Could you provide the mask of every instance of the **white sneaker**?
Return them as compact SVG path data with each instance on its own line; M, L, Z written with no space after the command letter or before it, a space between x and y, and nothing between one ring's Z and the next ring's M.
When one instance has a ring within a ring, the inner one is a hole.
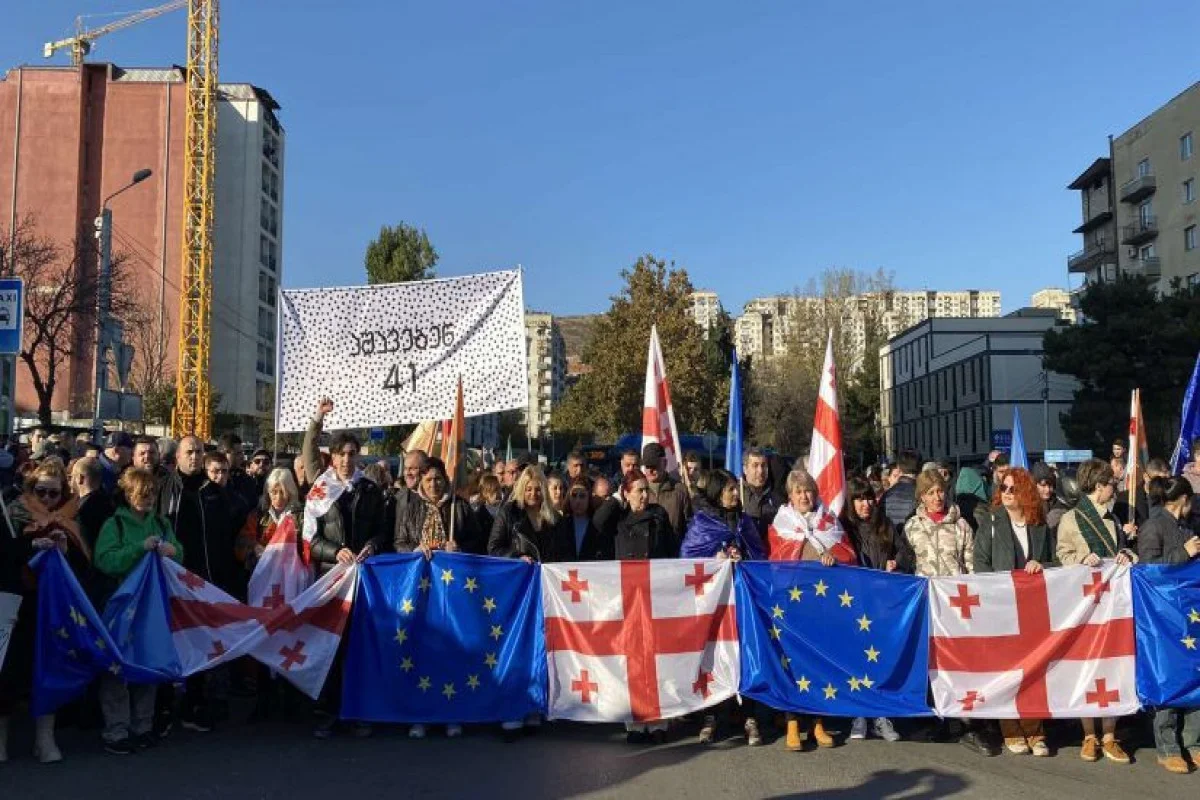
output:
M852 740L866 740L868 731L867 719L860 717L853 720L849 737Z
M463 731L461 725L457 724L450 724L446 726L446 732L447 738L456 738L461 736Z
M410 727L409 734L409 739L424 739L426 736L426 727L422 724L415 724Z

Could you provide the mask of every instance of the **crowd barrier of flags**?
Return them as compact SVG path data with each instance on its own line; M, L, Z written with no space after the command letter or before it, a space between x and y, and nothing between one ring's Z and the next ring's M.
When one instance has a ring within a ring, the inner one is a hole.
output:
M56 549L37 556L39 614L34 694L36 713L50 713L107 672L133 683L170 683L245 655L253 657L316 698L350 619L341 710L347 719L423 723L503 722L539 713L555 718L608 722L676 717L740 694L781 710L840 716L978 716L986 718L1120 716L1144 706L1200 706L1200 565L1082 567L929 579L813 562L745 562L677 560L538 564L452 553L382 555L329 573L288 603L244 606L159 554L147 554L100 616Z

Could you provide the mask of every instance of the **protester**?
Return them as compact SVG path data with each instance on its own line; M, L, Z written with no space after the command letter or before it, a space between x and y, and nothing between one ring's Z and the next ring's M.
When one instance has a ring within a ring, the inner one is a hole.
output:
M575 546L576 558L581 561L605 561L614 559L613 543L610 537L604 537L593 521L593 507L587 478L581 477L572 481L567 493L571 527Z
M615 488L619 492L627 477L635 471L640 471L640 456L637 450L630 448L625 448L620 454L618 474L612 476L611 483Z
M390 495L393 490L393 481L387 463L381 460L377 460L363 468L364 477L371 481L383 491L386 495Z
M1059 523L1057 543L1057 558L1064 565L1082 564L1093 567L1100 566L1102 559L1113 558L1119 566L1137 562L1137 556L1129 549L1125 534L1106 509L1113 498L1117 482L1111 464L1097 459L1090 459L1079 466L1076 477L1081 495L1075 508L1065 513ZM1084 736L1080 758L1091 763L1102 756L1117 763L1128 764L1131 760L1116 739L1117 718L1105 717L1098 727L1096 719L1082 719ZM1097 739L1097 727L1102 728L1102 741Z
M1138 554L1141 562L1149 564L1183 564L1200 558L1200 538L1185 526L1194 502L1194 492L1189 481L1183 477L1160 476L1153 479L1150 484L1151 506L1150 516L1141 529L1138 544ZM1183 774L1191 773L1193 766L1182 756L1189 751L1194 759L1200 751L1200 709L1162 708L1155 712L1153 725L1158 763L1169 772Z
M597 508L606 499L610 497L612 489L611 481L606 477L602 476L597 476L593 482L593 496Z
M614 555L617 560L634 560L675 557L674 538L669 518L662 507L650 502L648 482L643 474L635 467L630 471L621 487L624 505L615 497L608 498L597 512L595 519L596 527L607 535L610 530L614 541ZM626 723L627 739L628 744L665 743L668 724L664 719L637 723Z
M954 502L974 534L986 522L990 512L990 498L987 483L976 469L963 467L954 485ZM944 478L947 488L952 484ZM938 469L938 475L943 474Z
M82 458L73 463L70 473L70 487L78 502L77 514L82 536L88 547L94 550L103 525L116 509L110 496L102 490L101 483L103 469L96 458Z
M282 468L274 468L265 479L264 497L258 505L263 511L248 516L240 532L236 553L238 558L245 566L247 573L252 573L258 561L273 538L284 519L290 517L295 525L298 553L303 551L300 533L303 528L303 506L296 483L290 471Z
M773 487L766 452L758 448L749 448L743 456L743 506L746 512L754 522L760 537L764 537L778 510L787 501L783 487Z
M322 432L326 415L334 409L333 399L326 397L320 400L303 438L302 455L305 471L314 481L323 480L326 485L326 493L321 502L308 501L306 512L315 514L315 531L311 539L311 557L320 575L326 573L336 564L349 564L387 549L391 540L384 493L378 486L364 478L357 464L361 447L356 437L344 430L335 434L330 443L331 468L325 470L316 442ZM343 653L339 651L326 681L323 696L325 703L323 718L314 731L314 736L321 739L331 738L337 726L341 695ZM355 736L369 736L372 726L358 722L354 727ZM351 620L344 635L350 635Z
M689 450L684 453L682 464L683 473L687 476L687 484L690 488L693 495L695 491L694 484L702 469L702 461L701 456L698 452Z
M409 505L420 503L418 495L421 476L425 469L428 456L423 450L412 450L405 454L403 462L403 471L400 477L401 481L395 488L394 494L396 523L399 526L406 517Z
M513 458L504 462L504 469L501 478L501 482L505 497L506 502L511 500L513 495L514 487L521 469L519 462Z
M688 527L688 521L691 515L691 507L690 498L685 488L666 471L666 453L661 444L651 442L644 445L641 456L641 469L648 482L651 502L660 506L667 512L677 541L681 541Z
M480 532L486 531L489 535L495 518L503 504L503 498L500 479L493 474L485 474L480 478L478 503L473 511L476 517L476 526Z
M738 480L726 470L714 470L709 474L704 495L696 497L696 510L683 539L680 556L684 558L720 558L739 562L744 558L759 560L765 558L765 551L753 522L741 509ZM749 747L762 745L760 722L756 717L757 705L747 699L745 709L744 730ZM705 714L699 734L699 743L711 744L716 736L719 707ZM733 701L721 705L727 711L733 709Z
M158 488L151 470L135 466L122 473L118 483L126 501L102 527L95 553L95 568L117 586L138 565L147 552L155 552L181 563L184 552L167 519L153 512ZM102 737L106 752L118 755L128 755L154 746L158 739L153 735L156 689L153 685L129 685L117 675L105 673L100 680L99 696L104 722Z
M562 476L556 473L553 473L547 477L547 486L548 498L551 505L560 515L567 514L566 484Z
M538 466L526 466L513 486L512 496L496 516L487 543L487 553L494 557L519 558L527 563L569 561L576 559L571 523L556 511L549 500L546 480ZM540 726L540 716L535 714L523 720L508 720L501 723L505 742L515 742L522 728L527 726L532 730Z
M858 557L853 548L853 543L844 530L838 517L822 506L817 485L814 478L806 471L795 469L788 474L785 485L788 503L780 509L768 530L767 543L770 560L819 561L828 567L839 563L850 565L857 563Z
M421 552L427 560L432 558L434 551L457 552L484 554L487 542L476 527L476 519L466 501L449 493L450 483L443 460L429 457L424 463L416 495L419 502L409 502L403 525L398 527L394 547L396 553ZM409 738L422 739L427 736L427 725L418 722L410 727ZM451 723L446 726L447 738L455 738L462 735L462 724Z
M123 431L116 431L108 435L105 449L98 457L103 470L102 479L102 487L106 493L113 494L117 487L117 480L122 471L132 462L133 440L129 434Z
M487 534L477 527L477 518L466 501L449 493L450 483L444 462L437 458L425 459L416 496L419 501L408 504L405 518L397 524L396 535L393 544L395 552L404 553L419 551L429 559L436 550L483 555L487 554Z
M908 519L912 516L917 507L919 498L916 489L917 472L920 461L919 455L911 450L902 450L899 454L894 470L892 484L885 492L881 501L885 516L899 529L904 529ZM942 480L943 488L946 483Z
M578 450L574 450L568 454L566 461L566 474L565 483L569 488L577 479L584 479L588 484L588 488L590 493L590 479L587 474L586 467L586 461L582 452Z
M262 496L260 488L254 479L245 470L245 457L242 440L236 433L226 433L219 438L217 451L225 455L229 466L229 475L225 485L230 494L240 499L243 506L247 511L255 510Z
M974 569L973 531L956 505L946 505L946 482L935 469L920 473L914 482L913 493L917 503L914 513L904 525L905 536L914 550L915 574L925 577L954 576L971 573ZM964 720L964 731L959 740L961 744L983 755L995 756L1000 754L1000 749L982 726L974 726ZM944 729L944 725L937 725L938 730Z
M1031 474L1022 468L1010 468L997 486L990 513L981 524L974 541L973 562L975 573L1024 571L1029 574L1038 574L1046 567L1056 565L1051 535L1046 525L1041 502ZM1032 753L1036 757L1050 756L1042 719L1006 719L999 722L1006 750L1017 755Z
M906 538L887 520L877 500L874 487L865 479L853 477L847 481L846 502L841 521L850 538L860 566L870 569L907 574L913 574L915 555ZM880 717L873 720L870 728L874 735L889 742L897 742L901 738L890 719ZM853 720L849 739L862 740L868 737L868 720L860 717ZM776 526L780 521L782 512L776 519Z
M246 467L246 473L255 481L257 496L262 497L265 489L266 480L273 469L273 460L271 452L262 448L254 451Z
M1055 470L1047 464L1040 463L1034 465L1032 472L1046 525L1052 542L1052 551L1056 546L1058 525L1063 515L1070 507L1060 499L1058 492L1058 476Z
M7 657L0 667L0 761L6 760L9 723L20 698L26 694L32 684L35 642L38 628L38 599L36 585L26 574L26 564L36 553L57 547L65 556L77 578L84 583L91 568L92 552L83 538L76 520L77 504L69 495L67 478L61 459L47 458L26 476L23 493L7 508L12 530L0 533L0 591L22 596L15 626L11 632ZM62 755L55 741L55 715L49 714L35 718L34 756L42 763L62 761Z

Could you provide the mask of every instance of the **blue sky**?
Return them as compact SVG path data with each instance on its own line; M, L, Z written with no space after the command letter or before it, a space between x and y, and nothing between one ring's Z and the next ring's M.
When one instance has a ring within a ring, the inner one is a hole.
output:
M288 138L283 257L286 288L364 281L362 250L381 224L403 220L424 227L442 255L439 274L453 275L522 263L526 269L526 305L564 314L601 311L620 284L618 271L647 251L686 267L696 285L714 289L735 314L750 297L790 291L828 266L892 270L901 288L998 288L1009 311L1042 286L1066 284L1065 256L1078 248L1079 198L1063 187L1107 148L1106 135L1120 133L1200 77L1195 0L1009 2L752 0L713 2L555 1L223 0L221 79L259 84L278 98ZM69 32L76 14L130 10L157 0L7 0L0 32L0 68L41 61L41 43ZM102 39L92 58L135 67L184 61L184 15L177 12Z

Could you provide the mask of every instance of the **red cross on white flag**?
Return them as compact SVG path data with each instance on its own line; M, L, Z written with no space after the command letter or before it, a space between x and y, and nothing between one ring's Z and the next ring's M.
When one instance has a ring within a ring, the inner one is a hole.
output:
M251 606L262 608L275 608L293 600L312 584L312 571L302 558L299 542L300 536L292 514L285 512L276 525L274 532L257 563L248 585L248 601Z
M678 475L682 454L678 430L675 420L661 347L658 339L656 326L652 326L646 373L643 414L642 446L651 443L660 443L666 452L666 472Z
M931 630L929 663L935 710L939 715L990 719L1123 716L1139 709L1135 680L1133 607L1129 569L1107 561L1099 570L1081 566L1050 569L1033 576L1022 571L930 579Z
M739 670L732 564L727 561L658 560L542 565L542 590L549 669L549 716L582 721L649 721L676 717L717 703L737 693Z
M832 348L833 332L829 331L827 346L818 397L808 467L817 484L822 505L834 515L839 515L844 505L846 481L844 469L842 439L838 406L836 374Z

